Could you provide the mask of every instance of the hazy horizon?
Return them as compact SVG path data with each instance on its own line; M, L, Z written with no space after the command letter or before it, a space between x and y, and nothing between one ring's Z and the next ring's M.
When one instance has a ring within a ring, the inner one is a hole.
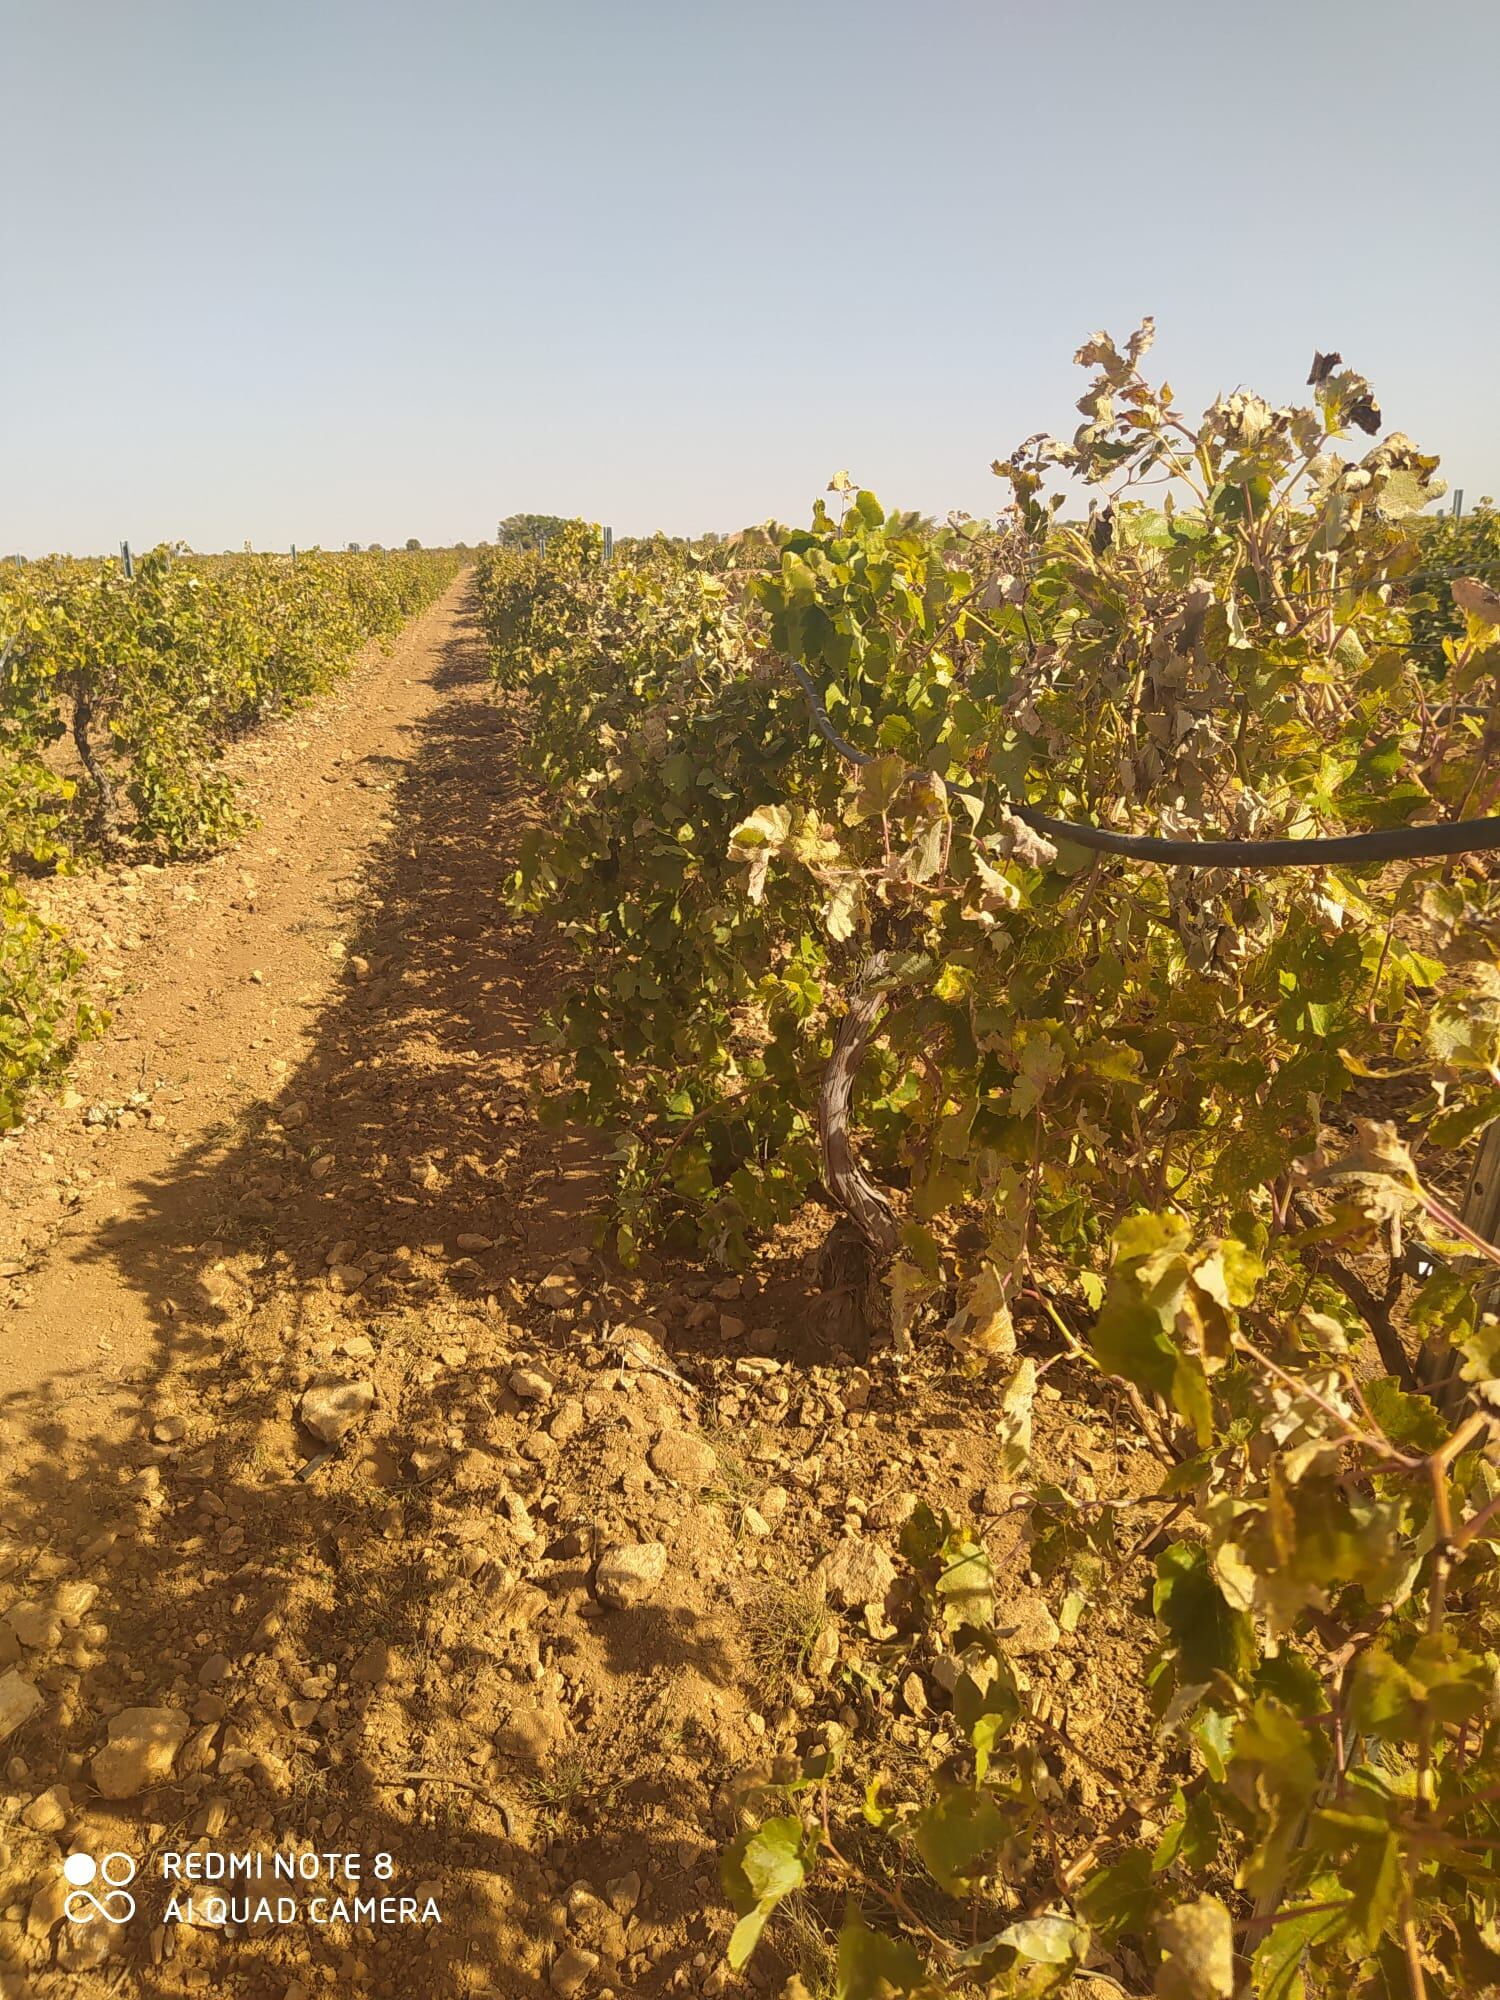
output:
M773 516L798 522L840 466L894 507L992 514L1004 496L988 465L1030 432L1072 430L1083 381L1070 356L1095 327L1124 335L1148 312L1159 326L1149 368L1190 410L1241 384L1282 403L1301 399L1313 349L1335 348L1371 378L1389 424L1436 453L1468 506L1500 485L1500 415L1491 378L1500 179L1491 139L1500 14L1469 0L1414 17L1388 0L1240 13L1156 0L1128 12L1090 0L1064 11L942 0L918 13L873 0L856 17L812 14L777 0L748 13L660 0L629 12L584 1L550 10L438 0L418 18L381 0L267 1L251 15L152 0L127 13L91 0L0 0L0 43L20 190L8 217L12 295L0 550L97 553L179 539L203 550L480 541L513 511L583 515L629 534L722 532Z

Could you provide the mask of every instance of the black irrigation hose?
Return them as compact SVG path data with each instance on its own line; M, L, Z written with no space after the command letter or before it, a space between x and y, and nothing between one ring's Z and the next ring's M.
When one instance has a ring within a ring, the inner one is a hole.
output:
M1394 828L1351 835L1279 840L1177 839L1123 833L1053 818L1025 804L1006 798L1004 808L1036 832L1093 851L1164 864L1203 868L1232 867L1264 870L1433 857L1500 848L1500 817ZM810 705L818 731L841 756L860 767L873 760L842 737L830 722L819 692L801 664L794 659L789 662ZM970 788L950 784L949 791L984 804L984 795Z

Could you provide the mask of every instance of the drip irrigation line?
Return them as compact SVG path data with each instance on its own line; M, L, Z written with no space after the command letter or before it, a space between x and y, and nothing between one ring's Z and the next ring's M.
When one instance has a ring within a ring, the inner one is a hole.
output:
M1500 849L1500 817L1384 829L1351 835L1261 840L1213 838L1178 839L1118 832L1089 824L1058 819L1014 799L1002 798L998 803L1035 832L1093 851L1162 864L1202 868L1244 868L1266 870L1446 856L1465 852ZM818 733L845 759L860 768L873 761L870 753L859 750L839 733L829 718L819 692L801 663L791 658L790 664L809 704ZM989 803L983 791L949 783L948 791L983 805Z

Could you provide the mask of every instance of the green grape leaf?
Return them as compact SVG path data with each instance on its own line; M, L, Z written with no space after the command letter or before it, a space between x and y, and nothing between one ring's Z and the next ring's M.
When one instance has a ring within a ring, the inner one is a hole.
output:
M1005 1832L1005 1819L995 1801L980 1791L939 1783L934 1797L913 1822L913 1843L933 1879L950 1894L962 1894L968 1890L979 1862L999 1844Z

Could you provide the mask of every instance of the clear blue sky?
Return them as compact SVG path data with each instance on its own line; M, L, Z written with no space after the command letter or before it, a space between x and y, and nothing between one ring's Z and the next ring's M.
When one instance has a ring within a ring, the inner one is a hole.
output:
M992 512L1000 494L988 463L1029 432L1076 424L1073 350L1088 331L1158 315L1156 366L1193 405L1243 382L1282 402L1299 395L1314 347L1335 347L1372 377L1390 423L1413 434L1471 499L1500 487L1495 335L1500 317L1500 14L1493 0L1110 0L869 0L821 8L804 0L531 0L0 0L6 174L0 550L97 549L181 537L200 547L486 538L511 510L581 513L629 532L733 527L771 515L800 521L834 469L846 466L890 504Z

